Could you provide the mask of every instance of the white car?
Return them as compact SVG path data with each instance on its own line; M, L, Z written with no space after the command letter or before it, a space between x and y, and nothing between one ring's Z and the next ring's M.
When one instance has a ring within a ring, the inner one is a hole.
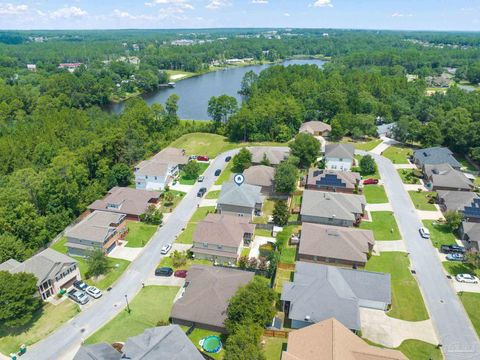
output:
M204 180L204 176L202 175L201 174L198 178L198 182L203 182Z
M429 239L430 237L430 233L428 229L424 227L421 227L419 230L419 232L422 238Z
M475 276L468 274L459 274L455 277L458 282L471 283L475 284L478 283L477 278L475 278Z
M100 298L102 296L102 292L97 288L93 286L89 286L86 290L86 293L92 297L96 299Z
M171 244L166 244L168 245L164 245L161 249L161 254L164 255L166 254L171 250L172 246Z

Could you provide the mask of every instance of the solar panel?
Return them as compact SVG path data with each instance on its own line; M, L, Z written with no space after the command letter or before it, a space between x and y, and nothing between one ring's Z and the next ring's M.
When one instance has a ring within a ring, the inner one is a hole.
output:
M342 181L342 180L337 177L337 175L331 174L327 174L322 178L318 180L317 180L316 184L320 186L340 187L345 187L345 185Z

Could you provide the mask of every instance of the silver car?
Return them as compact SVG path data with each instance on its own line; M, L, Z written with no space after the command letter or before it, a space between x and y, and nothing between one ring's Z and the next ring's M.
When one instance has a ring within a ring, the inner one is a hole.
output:
M171 244L166 244L168 245L164 245L161 249L161 254L164 255L165 255L171 250L172 246Z
M419 230L419 232L422 238L429 239L430 237L430 233L428 229L424 227L421 227Z
M89 286L86 290L86 293L92 297L96 299L100 298L102 296L102 292L97 288L93 286Z
M468 274L459 274L455 277L458 282L468 283L472 283L474 284L478 283L477 279L475 276Z

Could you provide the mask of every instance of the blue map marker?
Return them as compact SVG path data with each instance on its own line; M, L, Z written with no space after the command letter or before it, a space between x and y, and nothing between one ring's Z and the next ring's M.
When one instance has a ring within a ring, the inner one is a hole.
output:
M244 176L241 174L235 174L234 178L234 182L239 186L243 184L244 182Z

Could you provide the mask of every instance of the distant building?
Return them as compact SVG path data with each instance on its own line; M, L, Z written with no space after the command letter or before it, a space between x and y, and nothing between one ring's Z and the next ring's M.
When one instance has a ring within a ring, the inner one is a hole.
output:
M321 121L307 121L309 122L304 122L301 126L299 130L299 133L306 133L310 134L314 136L327 136L330 134L331 130L331 126Z
M354 163L354 145L349 143L332 143L325 146L325 154L324 158L325 164L326 169L338 170L342 170L349 171Z
M279 164L283 161L287 159L290 153L290 149L287 147L279 147L261 146L259 147L250 147L246 148L252 153L252 164L257 165L262 163L266 159L271 166L275 166Z
M57 67L60 69L65 69L72 73L78 68L84 64L80 63L62 63Z
M36 72L37 70L37 68L36 64L27 64L27 68L29 71Z

